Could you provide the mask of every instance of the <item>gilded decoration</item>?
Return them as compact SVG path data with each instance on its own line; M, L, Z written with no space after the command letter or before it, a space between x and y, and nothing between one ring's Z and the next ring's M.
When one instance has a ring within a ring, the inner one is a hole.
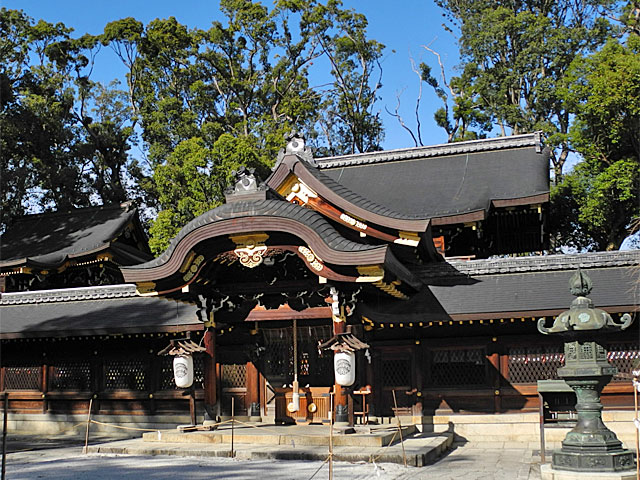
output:
M183 276L183 281L187 282L191 280L195 276L205 259L204 255L198 255L193 261L189 267L184 271L186 272Z
M394 243L399 244L415 247L419 244L420 238L417 233L404 231L399 231L399 238L394 241Z
M253 234L236 236L230 236L230 239L233 241L237 248L233 251L242 265L248 268L254 268L262 264L266 251L267 253L268 248L265 243L269 237L267 234L262 233Z
M287 182L286 186L289 187L284 190L280 189L279 193L283 194L288 202L292 203L296 203L303 206L308 203L310 198L318 198L318 194L303 182L299 180L294 183Z
M355 282L371 283L375 282L380 281L384 278L384 270L381 265L366 265L362 266L358 266L357 270L360 275Z
M340 219L344 222L361 230L365 230L369 227L364 223L349 215L345 213L340 214Z
M298 250L302 256L306 259L312 269L318 272L322 271L324 267L319 258L310 248L303 246L298 246Z

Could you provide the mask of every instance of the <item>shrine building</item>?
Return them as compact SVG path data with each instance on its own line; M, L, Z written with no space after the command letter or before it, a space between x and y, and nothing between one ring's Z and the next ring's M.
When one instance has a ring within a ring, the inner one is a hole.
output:
M150 425L186 423L190 414L200 422L233 415L281 423L361 422L364 417L380 423L401 415L404 422L426 425L438 417L490 416L498 421L506 415L539 412L538 380L554 379L564 357L561 340L539 334L535 326L542 317L549 324L572 303L567 281L579 267L593 280L592 302L616 318L638 311L638 251L549 255L549 152L538 133L499 138L317 159L301 137L292 135L265 182L241 167L223 205L188 222L159 257L152 258L135 207L125 204L27 216L14 222L0 238L0 389L9 395L10 423L15 429L48 428L62 418L70 422L91 405L95 415L125 424ZM640 355L638 323L623 333L605 334L609 359L621 372L603 391L604 409L633 409L632 386L626 375ZM176 388L171 356L159 355L180 344L200 346L194 354L194 389ZM334 357L342 352L353 357L338 374L351 376L351 386L338 385Z

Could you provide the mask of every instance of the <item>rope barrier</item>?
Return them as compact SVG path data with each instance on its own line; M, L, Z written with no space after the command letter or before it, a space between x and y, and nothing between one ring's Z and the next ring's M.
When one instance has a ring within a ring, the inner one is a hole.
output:
M330 459L332 457L331 453L323 462L308 480L312 480L315 476Z
M370 457L367 463L371 463L375 466L376 461L380 459L388 448L392 447L394 442L398 436L398 431L397 427L393 427L394 431L393 435L389 443L383 447L379 448L377 451L370 455ZM282 435L282 433L278 431L271 429L268 427L262 427L255 425L236 420L236 423L249 427L263 431L271 432L278 435ZM307 436L308 435L292 433L291 434L287 434L288 436L301 437ZM323 465L328 461L331 455L323 462Z
M396 430L390 442L385 446L378 449L378 451L382 450L383 451L379 455L374 457L374 455L378 452L374 452L370 457L369 463L375 464L376 461L381 458L384 453L385 450L392 446L392 445L398 434L398 430Z

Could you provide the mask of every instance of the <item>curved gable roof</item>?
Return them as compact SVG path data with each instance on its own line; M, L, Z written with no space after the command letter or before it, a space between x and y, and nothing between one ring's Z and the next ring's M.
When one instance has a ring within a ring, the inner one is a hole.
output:
M400 213L387 206L372 201L348 188L343 184L310 165L295 154L290 154L284 156L267 182L269 186L276 190L286 178L288 173L292 172L301 180L322 197L331 203L351 214L381 226L386 227L416 232L424 232L428 228L429 218L421 213L413 214Z
M300 206L278 200L262 200L251 202L242 201L225 204L207 212L188 223L172 241L166 251L156 259L140 265L120 268L126 281L137 282L151 281L171 275L177 271L188 253L193 247L202 241L219 236L260 231L276 231L291 234L300 238L311 247L316 254L329 263L345 265L377 264L383 263L389 254L386 246L375 246L356 243L342 237L321 215Z

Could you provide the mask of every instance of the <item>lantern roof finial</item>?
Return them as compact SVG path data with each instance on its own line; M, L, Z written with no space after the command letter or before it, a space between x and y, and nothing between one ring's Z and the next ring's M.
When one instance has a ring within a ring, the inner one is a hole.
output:
M593 284L589 276L585 273L579 268L578 268L577 272L570 278L569 283L569 289L571 294L575 296L579 296L586 297L592 290Z

